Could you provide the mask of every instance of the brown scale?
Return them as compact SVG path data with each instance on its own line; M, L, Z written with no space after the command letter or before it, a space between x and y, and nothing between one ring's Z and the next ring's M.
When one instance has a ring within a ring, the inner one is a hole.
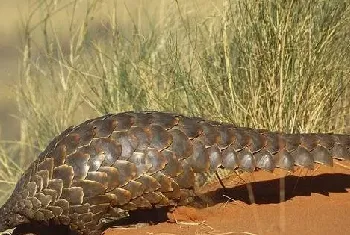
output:
M265 145L264 149L270 153L272 154L276 154L280 149L279 140L279 135L277 133L269 132L264 132L260 134L264 135L263 136L264 142L265 140Z
M110 139L111 138L118 142L122 147L121 157L120 155L119 159L122 160L128 160L132 155L136 149L138 141L135 136L131 135L128 135L128 132L124 131L114 131L111 135Z
M276 166L277 167L290 171L293 171L295 163L295 161L291 154L287 150L283 149L274 155L275 158L274 159Z
M156 207L187 205L195 195L198 174L214 172L220 167L234 170L239 169L250 172L261 169L272 172L276 167L291 171L297 166L313 169L316 164L333 165L333 159L350 160L350 136L335 134L290 134L243 128L230 124L160 112L127 112L116 114L111 114L84 122L77 126L69 128L53 139L49 145L29 167L19 180L12 195L0 210L0 231L35 220L45 223L52 221L59 224L69 225L71 229L81 234L101 234L104 218L124 218L128 211Z
M172 136L172 143L169 147L168 149L173 152L178 159L184 159L192 155L193 151L193 144L192 142L187 136L184 132L182 129L182 131L178 129L174 129L169 131L169 132Z
M208 153L209 157L210 167L210 169L214 171L219 167L222 165L222 158L220 149L216 146L218 145L214 145L206 149Z
M228 146L235 141L235 137L233 128L235 127L232 125L227 124L223 124L223 125L217 127L218 130L220 135L218 146L220 149L224 149Z
M134 120L133 126L144 127L149 126L152 122L153 124L153 119L152 115L150 115L146 113L140 113L136 114L132 112L126 112L131 115L133 115L132 116Z
M239 151L244 149L245 147L249 145L250 139L247 132L245 132L245 130L237 128L235 128L233 129L234 143L233 141L230 145L231 147L231 144L235 151Z
M299 146L292 152L291 153L292 156L295 160L295 164L302 167L305 167L312 170L313 168L314 170L314 158L310 152L304 147L300 146Z
M264 140L262 133L261 135L258 131L252 130L247 130L248 135L250 138L249 146L249 150L253 153L256 153L263 149L265 146L265 138Z
M232 144L222 151L222 166L227 169L233 170L238 168L238 158L237 153L233 147Z
M172 135L161 126L159 125L151 124L149 130L150 128L150 134L151 138L149 147L157 149L163 149L168 147L173 141Z
M121 113L117 114L107 115L107 117L117 121L115 129L120 130L126 130L130 129L130 128L134 123L134 118L132 114L131 115L127 113Z
M253 172L256 166L256 162L255 157L254 157L252 152L247 148L244 148L244 149L240 151L237 153L238 165L242 170L249 172Z
M167 162L164 168L162 171L164 174L169 176L170 177L174 177L178 175L182 172L182 168L181 163L173 151L166 150L162 150L164 151L161 151L162 155L165 157Z
M127 132L128 136L128 141L129 139L130 143L135 150L136 151L142 151L147 149L150 145L151 139L151 135L150 131L146 128L142 128L140 127L134 126Z
M200 138L205 146L211 146L218 143L220 139L220 134L216 126L212 126L211 124L207 123L203 122L205 123L201 123L201 129L202 134L200 137Z
M158 112L152 112L149 114L153 117L153 121L152 124L158 125L164 128L165 129L169 129L175 126L178 122L178 121L175 116L175 115L170 114L166 113Z
M264 149L255 154L254 155L256 163L256 167L260 169L264 169L264 170L272 172L276 166L276 164L274 158L270 152Z

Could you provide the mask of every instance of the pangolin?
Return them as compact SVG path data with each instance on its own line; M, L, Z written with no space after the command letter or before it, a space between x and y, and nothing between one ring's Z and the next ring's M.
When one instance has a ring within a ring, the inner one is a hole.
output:
M315 164L333 165L333 159L350 161L350 135L313 133L309 134L289 134L239 127L234 125L175 114L160 112L126 112L115 114L110 114L86 121L76 126L69 128L56 137L29 167L19 180L11 196L0 210L0 231L26 223L38 222L67 225L78 234L101 234L105 218L115 218L130 211L171 206L184 205L195 195L196 175L208 172L215 172L218 168L235 169L251 172L261 169L272 172L276 167L292 171L295 166L313 169Z

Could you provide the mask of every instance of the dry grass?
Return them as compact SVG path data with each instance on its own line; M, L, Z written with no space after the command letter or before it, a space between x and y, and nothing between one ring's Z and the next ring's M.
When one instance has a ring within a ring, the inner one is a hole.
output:
M302 4L295 1L273 0L254 4L243 1L211 1L201 8L199 0L187 4L183 1L151 1L157 7L151 8L140 0L138 7L124 6L121 1L110 1L109 5L104 1L54 1L34 0L23 18L22 45L23 55L17 93L21 127L21 140L10 148L8 144L3 143L0 159L0 183L5 184L4 191L12 187L22 168L26 167L51 138L69 126L85 119L110 112L119 112L127 110L162 110L200 116L225 121L234 122L240 125L292 132L308 131L343 132L349 125L350 101L349 69L350 41L349 34L350 9L345 0L330 1L312 1Z

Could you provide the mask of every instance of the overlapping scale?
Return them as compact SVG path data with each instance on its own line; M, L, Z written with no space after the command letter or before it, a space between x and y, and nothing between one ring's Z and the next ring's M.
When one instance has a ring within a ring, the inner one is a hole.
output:
M182 167L180 162L173 151L165 150L164 151L163 149L162 154L166 159L167 163L162 171L165 174L171 177L175 177L182 172Z
M139 176L146 173L147 172L151 169L153 165L146 159L147 157L145 153L143 152L141 152L135 151L129 159L130 162L134 164L137 170L136 176L138 177Z
M243 149L244 148L249 145L250 139L246 132L242 129L236 128L232 130L234 134L234 138L235 140L231 146L233 147L235 151L239 151Z
M188 163L195 173L206 172L209 168L210 165L209 160L209 155L207 150L202 142L198 140L194 140L193 143L193 152L191 156L186 159Z
M311 153L313 157L315 162L326 165L331 166L333 166L333 159L329 150L326 148L322 146L318 146L314 148Z
M121 183L119 179L119 173L117 169L118 168L112 167L100 167L98 171L102 173L107 175L107 177L106 181L103 182L106 183L107 189L105 190L109 191L121 185Z
M222 165L222 158L220 149L215 145L212 146L208 148L207 149L209 157L210 166L210 170L214 171L219 167Z
M107 118L94 121L92 124L94 132L91 131L87 132L91 134L94 133L93 137L94 136L103 137L107 137L111 135L111 134L116 128L118 124L118 122L117 120L113 120L111 117L107 117Z
M284 150L279 151L278 153L274 155L275 157L276 166L283 169L290 171L293 171L295 163L295 160L291 154L287 151L283 149Z
M136 177L137 173L137 169L136 166L128 161L122 160L117 160L114 165L114 166L118 171L118 175L120 184L123 185L132 180Z
M157 149L164 149L168 147L172 142L172 135L161 126L153 124L152 124L149 129L150 129L150 133L151 139L149 146L149 147Z
M63 186L64 188L68 188L71 186L74 175L74 172L73 167L65 164L63 165L61 165L53 169L53 179L58 179L62 180Z
M263 132L262 134L264 137L265 141L265 145L264 149L270 153L272 154L276 154L279 150L280 149L279 140L279 135L277 133L269 132Z
M83 196L86 197L91 197L99 195L104 194L107 188L108 187L103 184L92 180L74 180L72 184L72 187L78 187L82 189L83 191Z
M129 140L133 147L137 151L142 151L146 149L147 149L150 144L151 138L151 134L146 128L136 127L132 127L128 132L128 134Z
M201 123L202 135L201 134L200 138L205 146L211 146L219 142L221 137L220 138L220 133L217 129L217 127L210 125L212 124L207 123L203 122L205 123Z
M163 156L162 152L161 152L156 149L151 148L147 150L146 153L145 160L146 158L146 164L152 165L150 166L152 167L148 169L148 173L152 174L153 173L157 172L163 169L167 163L167 158Z
M266 150L262 150L255 154L254 155L255 160L256 164L256 167L264 170L272 172L276 166L274 158L271 153Z
M101 184L105 187L109 186L108 185L108 174L105 172L99 171L96 171L92 172L88 172L86 178L84 179L100 183Z
M289 152L293 152L294 151L298 148L301 143L301 136L298 134L284 134L280 135L280 148L284 148L285 149Z
M136 198L140 196L144 193L144 189L142 183L134 181L135 180L130 180L123 188L131 193L131 199L132 199Z
M251 130L247 130L248 136L250 137L249 146L248 145L249 150L253 153L260 151L265 145L265 141L262 135L257 131L250 129Z
M337 159L344 160L350 160L350 149L348 148L344 145L340 144L337 142L336 142L331 150L332 157Z
M135 121L133 116L127 113L119 113L117 114L113 114L109 116L109 118L117 121L115 130L119 131L126 130L130 129L132 125L133 125Z
M182 131L177 129L174 129L169 131L169 132L172 136L172 140L173 140L171 145L169 148L170 151L174 152L177 158L180 159L184 159L192 155L193 151L193 145L192 143L186 134Z
M71 186L67 188L63 188L62 191L61 198L66 200L69 204L76 205L82 204L84 195L83 188L79 187L71 187Z
M309 151L310 151L314 150L317 146L318 142L317 135L315 134L303 134L301 137L301 145Z
M318 133L316 136L317 139L320 146L322 146L328 149L331 149L334 145L335 143L333 137L332 139L332 134L328 134Z
M169 129L175 126L178 122L178 121L173 114L158 112L152 112L152 118L153 116L152 123L153 124L158 125L166 129Z
M113 132L111 136L112 140L113 139L122 146L121 151L121 156L118 158L121 160L128 160L131 156L135 150L138 145L138 141L135 136L131 135L128 135L128 133L123 131L124 132L118 132Z
M312 170L313 168L314 170L314 159L310 152L305 148L301 146L300 146L290 154L292 155L292 156L295 160L295 164Z
M65 161L68 167L72 167L73 169L74 180L75 179L84 179L87 175L89 168L89 167L87 163L89 159L89 155L88 154L84 154L81 152L77 152L73 154L68 156L67 155L66 161ZM55 168L54 171L55 173L57 168Z
M228 146L235 141L235 137L233 129L234 128L232 125L224 124L217 127L220 135L219 141L218 145L220 149L224 149Z
M188 138L192 139L197 137L202 133L202 129L201 126L196 119L185 117L181 117L179 120L178 127L186 136L186 138Z
M222 153L222 165L224 168L233 170L237 168L239 163L239 159L238 158L237 153L232 146L229 146L229 147L223 150Z
M110 166L114 164L120 157L122 154L122 145L116 141L110 138L101 138L97 139L94 139L91 144L95 149L96 153L101 153L105 156L101 165L104 166Z

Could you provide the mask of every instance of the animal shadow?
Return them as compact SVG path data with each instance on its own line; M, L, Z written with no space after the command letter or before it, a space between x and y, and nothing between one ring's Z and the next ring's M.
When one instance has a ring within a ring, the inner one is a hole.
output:
M329 196L329 193L350 193L346 190L350 188L350 175L339 173L330 174L328 173L315 176L295 176L291 175L285 177L285 187L281 189L284 190L286 201L299 196L311 196L312 193L316 193ZM227 188L225 189L221 188L214 191L208 192L200 196L196 202L201 206L202 201L210 205L225 202L230 198L241 201L247 204L251 204L251 200L249 199L249 195L246 183L232 188ZM253 192L255 201L255 204L276 204L280 202L280 179L275 179L259 182L251 182Z

